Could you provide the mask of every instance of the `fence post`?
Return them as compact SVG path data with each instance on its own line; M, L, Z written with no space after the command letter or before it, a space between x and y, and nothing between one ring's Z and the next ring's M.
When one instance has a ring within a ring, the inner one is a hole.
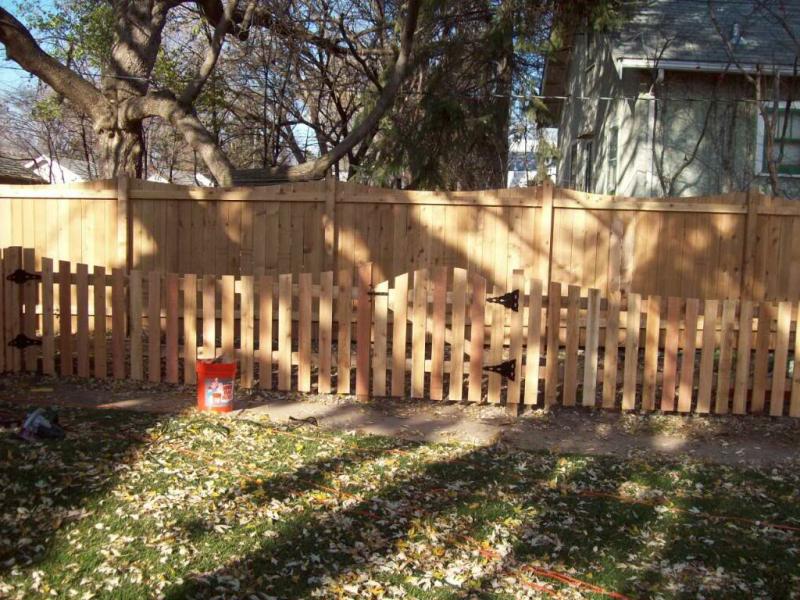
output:
M121 174L117 176L117 224L116 228L117 240L116 267L124 267L127 272L131 270L133 266L132 213L130 199L130 180L127 175Z
M323 217L324 243L325 245L325 261L324 270L330 270L335 272L337 270L338 242L338 232L336 224L336 206L338 191L338 183L335 175L329 175L324 179L325 199L325 211Z
M759 240L758 235L759 205L760 195L758 191L751 188L746 193L746 206L747 210L745 219L743 253L741 275L740 298L750 300L755 299L756 293L755 268L757 247Z
M545 180L542 185L542 204L540 217L536 222L536 238L539 242L540 253L537 260L538 268L535 276L544 282L544 289L549 289L549 284L551 275L552 263L553 210L553 184L549 180Z

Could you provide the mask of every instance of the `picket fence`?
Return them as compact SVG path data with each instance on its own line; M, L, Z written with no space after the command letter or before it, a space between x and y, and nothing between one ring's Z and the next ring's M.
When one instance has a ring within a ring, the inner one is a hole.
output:
M0 289L0 371L37 371L51 375L194 383L197 360L220 357L236 362L240 386L289 391L405 397L506 405L510 409L563 405L646 411L785 415L800 416L800 372L794 368L794 357L800 355L796 304L650 296L615 291L602 298L599 290L552 282L547 290L540 279L526 278L522 270L514 271L510 290L497 285L488 291L486 278L461 268L422 269L374 283L371 263L333 273L268 276L223 276L113 270L35 257L34 250L12 247L2 251Z

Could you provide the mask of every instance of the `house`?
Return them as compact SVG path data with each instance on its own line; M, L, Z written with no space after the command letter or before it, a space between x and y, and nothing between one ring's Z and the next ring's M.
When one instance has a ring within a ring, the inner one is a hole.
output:
M91 180L99 178L95 165L88 166L86 161L70 158L52 158L42 155L37 158L26 163L26 167L43 179L45 183L71 183ZM212 180L201 173L192 173L188 171L173 170L170 172L158 172L148 173L146 180L150 181L183 185L213 186Z
M724 193L758 187L767 191L778 185L782 194L800 197L800 88L798 79L800 52L800 3L775 0L654 0L631 3L622 24L608 32L598 32L589 27L563 32L561 47L547 58L541 92L553 124L557 124L559 156L557 181L560 185L591 192L633 196L682 196ZM768 175L773 165L774 177Z
M24 166L25 159L17 159L5 157L0 157L0 184L43 184L47 182L38 175Z

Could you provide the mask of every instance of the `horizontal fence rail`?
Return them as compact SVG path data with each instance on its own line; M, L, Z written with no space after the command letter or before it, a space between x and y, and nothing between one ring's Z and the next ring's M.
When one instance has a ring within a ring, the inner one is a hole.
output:
M546 184L538 187L498 190L439 192L382 189L332 180L249 188L200 188L123 179L64 185L24 186L0 185L0 246L24 246L57 260L131 270L222 275L269 275L333 272L371 262L378 281L418 270L443 266L464 268L485 278L489 286L511 287L514 271L524 269L526 278L554 281L599 289L604 297L616 289L648 295L704 298L797 301L800 295L800 203L768 197L755 191L697 198L630 198L583 193Z
M50 375L124 379L194 384L197 360L219 358L236 363L240 387L380 397L388 396L533 407L578 406L629 411L800 416L800 374L794 365L800 353L797 302L667 297L585 288L528 277L523 269L515 270L509 286L492 285L480 274L460 268L421 269L380 280L372 263L333 272L250 276L181 274L97 267L37 257L33 248L6 247L0 260L0 371L38 371Z

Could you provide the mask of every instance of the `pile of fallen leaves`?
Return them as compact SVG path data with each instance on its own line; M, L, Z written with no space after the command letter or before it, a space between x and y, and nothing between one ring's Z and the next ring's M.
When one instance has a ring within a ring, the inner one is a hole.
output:
M422 444L352 434L324 432L310 426L285 427L263 420L197 415L170 417L107 411L61 410L68 437L62 441L32 444L19 441L11 429L0 432L0 597L133 598L152 597L361 598L696 597L791 597L800 591L800 471L789 467L755 472L699 463L527 453L504 448Z

